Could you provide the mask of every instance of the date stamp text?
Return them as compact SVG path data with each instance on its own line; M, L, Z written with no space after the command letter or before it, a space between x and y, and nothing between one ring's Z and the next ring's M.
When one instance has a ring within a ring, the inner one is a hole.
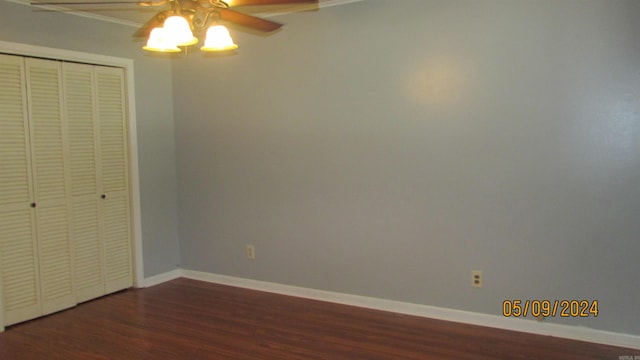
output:
M550 300L546 299L540 300L525 300L516 299L512 300L503 300L503 317L524 317L528 316L539 317L597 317L599 312L598 304L598 300Z

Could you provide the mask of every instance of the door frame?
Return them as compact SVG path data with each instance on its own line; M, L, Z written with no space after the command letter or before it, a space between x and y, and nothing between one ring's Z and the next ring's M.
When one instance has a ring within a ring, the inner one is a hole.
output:
M139 178L138 155L134 77L134 61L130 59L47 47L10 42L0 41L0 52L11 55L45 58L55 60L68 61L123 68L125 76L126 112L128 119L129 181L129 185L132 229L131 233L133 245L133 264L134 276L133 283L134 287L144 287L144 274L141 226L140 189ZM0 311L0 332L4 331L3 311ZM2 296L0 296L0 309L2 309Z

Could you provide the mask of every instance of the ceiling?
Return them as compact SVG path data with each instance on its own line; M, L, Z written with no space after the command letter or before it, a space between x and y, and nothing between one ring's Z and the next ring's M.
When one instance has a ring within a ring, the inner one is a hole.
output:
M139 27L152 17L157 11L158 7L139 7L134 4L130 5L116 4L102 4L98 5L91 5L49 6L34 7L33 11L41 11L45 12L58 11L63 11L80 16L94 18L100 20L118 23L134 27ZM313 11L325 7L348 4L365 0L319 0L319 5L300 4L294 5L245 6L233 9L245 13L262 17L268 17L286 13L305 11ZM110 0L39 0L45 2L53 2L57 1L87 3L93 1L104 3ZM30 4L30 0L8 0L10 1L28 5ZM226 1L232 6L233 0Z

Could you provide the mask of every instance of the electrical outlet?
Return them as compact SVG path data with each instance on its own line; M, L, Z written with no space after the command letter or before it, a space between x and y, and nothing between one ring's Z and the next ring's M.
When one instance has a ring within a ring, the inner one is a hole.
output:
M255 258L255 249L254 245L247 244L246 247L246 253L247 259L254 260Z
M482 288L483 286L483 272L480 270L473 270L471 271L472 283L472 287L478 288Z

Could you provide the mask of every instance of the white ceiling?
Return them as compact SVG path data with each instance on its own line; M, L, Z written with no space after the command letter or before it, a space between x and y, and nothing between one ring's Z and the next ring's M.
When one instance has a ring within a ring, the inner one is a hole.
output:
M158 7L140 7L135 4L135 0L131 5L123 4L77 5L63 6L33 6L33 11L42 11L46 12L57 11L63 11L75 15L93 18L106 21L114 22L134 27L139 27L147 21L158 11ZM280 14L287 13L305 11L313 11L325 7L341 5L365 0L319 0L319 5L281 5L259 6L246 6L233 8L235 10L249 14L266 18ZM77 2L86 4L88 2L104 2L109 0L38 0L42 2ZM6 0L22 4L30 5L30 0ZM232 6L232 0L228 1ZM115 2L120 0L112 0Z

